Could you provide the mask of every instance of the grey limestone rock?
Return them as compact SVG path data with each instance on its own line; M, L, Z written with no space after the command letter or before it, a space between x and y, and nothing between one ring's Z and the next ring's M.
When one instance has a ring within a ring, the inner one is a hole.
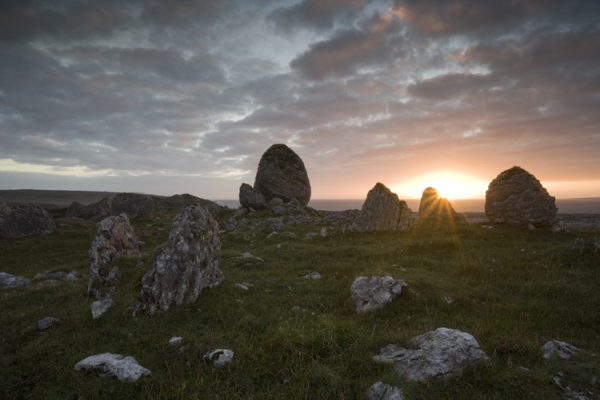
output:
M543 357L547 359L551 357L556 352L560 357L564 359L568 359L580 351L580 349L568 343L561 341L553 340L555 341L550 341L543 345L541 349Z
M350 210L338 211L320 211L325 216L317 222L320 224L335 225L348 225L352 223L356 219L360 213L360 210L354 209L348 209Z
M279 216L308 216L304 208L296 198L292 198L289 202L279 204L271 208L271 213Z
M551 226L556 218L557 210L554 197L550 196L547 191L533 175L519 167L516 166L499 174L490 184L486 192L485 213L492 222L517 226L527 226L531 223L534 227Z
M105 198L96 203L85 205L78 202L73 202L69 207L66 212L66 218L77 218L88 219L93 217L100 218L105 218L112 215L112 209L111 200L109 197L105 197Z
M590 252L595 253L600 250L600 237L579 237L572 241L568 243L565 247L569 250L579 252L577 253L582 254L585 252Z
M38 321L38 329L41 330L46 330L53 326L60 324L60 320L56 318L52 317L46 317Z
M11 210L10 208L1 197L0 199L0 221L7 217L10 214Z
M311 196L311 187L307 172L303 162L299 156L287 146L283 144L273 144L262 156L258 168L254 184L254 188L263 194L268 204L273 198L280 198L284 202L288 202L294 198L304 207L308 204Z
M370 278L362 276L355 279L351 287L351 295L355 302L357 312L362 312L379 309L390 303L401 294L403 287L408 285L405 281L401 279L397 280L389 276L382 277L378 276L373 276Z
M349 226L344 229L348 232L364 232L394 230L405 230L414 224L415 220L414 216L412 212L404 201L399 200L397 195L381 183L377 183L369 192L360 212L355 219Z
M107 268L111 263L119 257L126 256L141 256L134 232L130 224L127 214L122 214L118 216L109 217L99 222L96 226L96 236L91 244L88 255L90 266L90 273L87 294L95 296L97 300L102 300L105 296L105 286L112 283L109 279L109 275L111 271Z
M466 221L464 217L453 209L449 201L438 194L437 190L431 187L428 187L423 191L419 208L419 219L426 219L443 221L464 222Z
M111 215L120 215L125 212L129 218L132 219L140 217L151 217L153 209L154 203L151 197L143 194L131 193L121 193L111 199L111 204L112 210Z
M233 359L234 353L231 349L216 349L212 351L207 353L203 357L205 362L210 363L217 367L221 367L228 363Z
M135 382L142 376L152 374L149 370L139 365L139 363L132 357L126 357L121 355L108 353L101 354L90 356L82 360L75 365L75 370L90 370L97 371L101 374L109 374L115 376L122 382Z
M239 190L239 201L241 206L247 208L252 208L256 210L262 209L266 207L266 203L265 198L263 194L246 183L242 183Z
M422 380L431 378L446 377L460 373L464 368L476 364L480 361L491 362L490 358L482 351L474 337L468 333L446 328L439 328L411 339L416 349L407 349L391 344L381 349L380 354L374 357L375 362L392 362L396 371L403 375L409 380Z
M51 215L45 210L34 204L27 203L19 206L14 209L2 220L0 220L0 237L9 238L13 238L37 235L50 234L56 230L56 225Z
M199 205L193 205L187 207L175 217L166 246L155 251L153 264L142 279L142 309L149 308L151 315L157 307L165 312L173 305L179 306L185 303L195 302L204 288L212 288L220 284L223 279L223 274L219 268L218 261L221 244L218 224L206 208Z
M30 280L24 277L12 275L4 272L0 272L0 289L8 289L20 287L24 287L29 286Z
M366 396L367 400L405 400L401 389L397 387L389 385L379 381L372 385L367 391Z
M102 300L98 300L93 302L91 306L91 311L93 319L97 319L106 313L108 310L112 308L115 304L111 297L110 291Z

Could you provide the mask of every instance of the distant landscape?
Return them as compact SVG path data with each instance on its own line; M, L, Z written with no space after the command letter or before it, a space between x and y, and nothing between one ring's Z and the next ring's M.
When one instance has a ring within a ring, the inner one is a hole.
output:
M42 190L30 189L20 189L18 190L0 190L0 197L10 204L24 203L28 202L44 206L67 207L74 201L84 204L94 203L108 196L114 196L119 192L93 191ZM592 198L566 199L557 199L556 203L559 213L574 214L578 213L587 214L600 214L600 197ZM309 206L318 210L339 211L349 209L360 209L365 199L311 199ZM484 212L485 199L460 199L450 201L455 210L459 212ZM215 201L219 204L233 208L239 207L238 199L208 199ZM420 199L404 199L413 211L418 211Z

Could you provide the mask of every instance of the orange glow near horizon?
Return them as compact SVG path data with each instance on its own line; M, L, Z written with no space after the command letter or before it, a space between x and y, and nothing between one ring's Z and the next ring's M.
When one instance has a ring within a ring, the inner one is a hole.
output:
M425 188L431 187L437 190L439 195L450 200L459 199L473 199L484 198L488 185L487 181L463 173L448 171L443 171L421 176L412 180L393 185L391 189L395 192L402 198L420 198Z

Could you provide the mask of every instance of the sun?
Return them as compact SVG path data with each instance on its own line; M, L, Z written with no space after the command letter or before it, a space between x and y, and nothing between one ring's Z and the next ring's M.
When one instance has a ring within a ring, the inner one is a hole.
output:
M421 176L416 178L393 186L396 193L405 198L420 198L424 189L430 187L435 188L440 196L451 200L456 199L471 199L484 198L488 183L482 179L477 178L463 173L450 171L440 171Z

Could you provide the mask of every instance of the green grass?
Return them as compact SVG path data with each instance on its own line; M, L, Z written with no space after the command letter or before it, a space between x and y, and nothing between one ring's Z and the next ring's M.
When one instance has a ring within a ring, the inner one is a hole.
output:
M90 300L86 296L88 262L87 253L95 231L93 223L58 220L58 231L50 235L0 241L0 271L29 277L46 270L76 270L80 280L50 286L0 291L0 398L67 398L296 399L362 399L368 387L379 380L401 387L407 399L564 399L564 394L551 380L559 370L565 373L563 381L573 389L589 390L600 396L600 362L595 355L600 351L600 254L577 254L563 249L576 235L591 235L595 232L555 234L546 229L527 230L500 226L488 231L477 225L441 225L429 221L404 232L349 234L330 228L327 237L306 238L305 233L319 231L321 226L301 225L285 227L294 237L280 232L268 239L269 230L247 227L223 235L220 265L226 278L219 287L203 292L197 302L148 317L131 318L128 308L137 304L141 278L151 263L150 256L115 261L122 271L115 298L118 305L98 320L91 320ZM451 379L414 383L397 376L391 366L374 363L371 357L389 343L406 345L410 338L442 326L471 332L494 363L476 366ZM409 285L398 299L382 310L358 315L350 295L350 287L356 276L387 275L405 279ZM134 357L153 373L134 384L120 383L117 379L73 370L76 363L85 357L105 351ZM166 241L174 213L131 221L136 232L143 234L146 254ZM547 340L563 340L588 351L568 361L541 359L540 348ZM235 353L234 362L221 369L203 363L202 355L213 348L231 348ZM37 331L37 320L47 316L59 317L61 324L46 331ZM167 344L172 336L183 336L185 349ZM237 258L241 252L250 252L265 262ZM323 276L320 280L304 279L304 275L315 270ZM241 282L253 283L247 292L234 286ZM268 210L251 217L264 219ZM291 311L297 305L309 311ZM443 295L455 300L448 305ZM144 267L135 267L140 259Z

